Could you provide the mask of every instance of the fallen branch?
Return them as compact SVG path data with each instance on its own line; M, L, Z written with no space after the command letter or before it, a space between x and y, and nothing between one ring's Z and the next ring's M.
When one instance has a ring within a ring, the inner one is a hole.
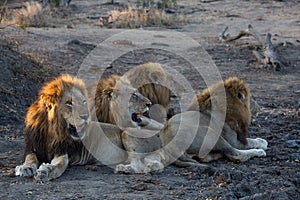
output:
M257 61L261 63L265 66L271 65L274 70L279 71L281 67L283 67L284 66L278 57L278 56L274 50L273 45L271 41L271 36L273 36L269 33L268 32L264 41L264 39L262 35L253 28L251 24L249 24L247 29L243 31L240 31L239 35L233 36L228 35L230 34L225 34L229 27L225 27L225 28L219 36L219 39L223 42L230 42L238 39L244 36L253 36L259 43L261 47L262 51L263 52L253 51L254 56L255 56Z

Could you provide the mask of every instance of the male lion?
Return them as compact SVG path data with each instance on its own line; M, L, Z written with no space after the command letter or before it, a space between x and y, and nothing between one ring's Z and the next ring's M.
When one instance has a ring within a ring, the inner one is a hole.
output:
M149 112L139 113L157 121L161 123L166 123L166 111L169 107L170 91L166 86L167 76L159 63L147 63L136 67L123 75L121 80L121 76L113 75L105 79L100 79L97 86L95 96L95 108L96 114L98 121L103 122L116 124L116 120L114 118L121 115L114 115L111 109L115 109L117 111L122 108L112 107L112 103L111 101L113 97L112 94L116 87L117 82L120 82L118 90L120 91L123 90L124 94L127 90L128 96L130 91L139 98L143 96L151 100L147 102L147 107L153 106ZM132 89L132 88L134 88L134 94ZM120 99L124 102L126 100ZM126 96L123 94L123 98Z
M248 138L248 129L251 121L250 101L250 91L247 85L241 80L236 77L231 77L222 82L209 87L201 93L198 93L191 103L187 110L187 112L176 115L168 121L167 125L160 135L163 144L166 145L174 138L176 134L183 134L181 137L183 143L188 143L189 139L192 143L185 152L189 154L196 155L201 161L208 162L226 155L229 159L237 161L245 161L254 156L262 157L266 155L265 151L268 143L264 139L258 138L254 139ZM225 87L226 99L226 104L217 104L215 109L216 111L216 116L212 116L212 106L213 100L212 96L218 99L218 93L221 87ZM222 110L225 111L225 123L223 127L220 126L219 115ZM184 134L192 131L196 133L195 138L190 138L191 134ZM184 154L180 159L189 160ZM171 155L174 150L172 146L171 150L167 150ZM199 122L191 123L194 119L199 119ZM218 131L222 131L220 137L218 137ZM251 103L256 104L256 101L251 101Z
M146 127L150 129L154 128L155 129L164 127L162 125L153 120L143 117L143 114L149 111L149 108L152 104L150 100L138 92L136 88L132 87L131 84L126 76L121 76L113 75L105 79L99 80L96 90L95 97L95 109L97 118L99 122L109 123L118 125L122 129L129 127Z
M24 151L25 162L21 165L15 168L16 175L27 177L33 177L38 180L49 180L54 179L62 175L68 165L81 165L92 161L93 158L84 147L80 139L85 133L87 128L90 123L90 115L87 103L87 92L83 81L69 75L62 75L54 80L46 83L39 93L39 98L29 108L26 115L25 128L24 132L25 136L25 153Z

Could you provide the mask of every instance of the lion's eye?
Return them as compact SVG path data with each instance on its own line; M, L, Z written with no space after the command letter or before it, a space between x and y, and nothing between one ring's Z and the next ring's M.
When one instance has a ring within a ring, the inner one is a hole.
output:
M135 92L131 95L136 98L138 97L138 94Z
M245 99L245 95L243 93L239 92L238 94L238 98L243 101Z
M70 101L68 101L65 103L68 107L72 107L73 103L72 105L72 101L68 100Z

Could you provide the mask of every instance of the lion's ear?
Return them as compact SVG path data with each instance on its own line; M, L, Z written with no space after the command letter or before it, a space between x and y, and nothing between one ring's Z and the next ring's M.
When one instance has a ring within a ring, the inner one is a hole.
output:
M110 97L108 98L113 98L115 96L114 93L113 89L110 88L108 89L103 90L104 95Z
M46 107L48 111L49 110L50 110L54 107L55 103L55 97L56 96L43 94L39 97L41 97L42 101Z

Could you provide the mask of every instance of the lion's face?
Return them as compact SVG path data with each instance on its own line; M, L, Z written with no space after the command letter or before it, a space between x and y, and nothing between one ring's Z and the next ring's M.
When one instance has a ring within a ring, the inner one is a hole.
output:
M72 138L80 138L84 135L86 128L90 121L90 116L87 101L87 96L80 91L80 90L76 88L72 88L70 91L66 91L63 95L59 104L59 112L61 112L63 117L66 121Z
M151 106L151 101L138 92L136 88L132 87L128 80L126 79L120 79L116 84L116 85L111 95L112 96L111 101L111 110L113 114L113 116L116 122L116 124L122 127L128 127L137 126L141 119L140 118L144 113L149 111L149 106Z
M149 111L149 106L151 106L151 101L147 98L145 97L137 91L134 91L132 94L128 104L130 105L128 107L131 118L133 121L138 123L141 122L140 116L141 118L141 116Z

